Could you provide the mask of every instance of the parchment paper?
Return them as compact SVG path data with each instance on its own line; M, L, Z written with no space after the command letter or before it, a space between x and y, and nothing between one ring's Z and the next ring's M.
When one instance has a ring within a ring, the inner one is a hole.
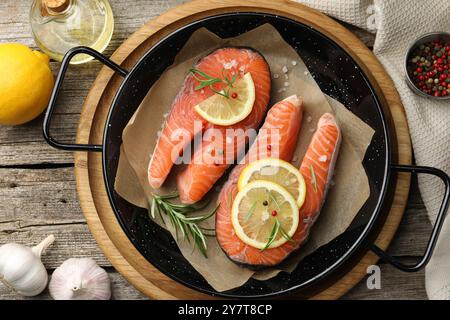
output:
M305 111L298 144L293 161L296 166L300 163L316 127L318 119L326 112L335 113L342 130L343 139L333 181L326 203L308 241L300 251L279 267L256 273L250 270L238 266L229 260L220 248L215 238L208 238L208 259L204 257L188 243L182 239L178 239L177 243L183 255L191 264L208 282L216 291L225 291L241 286L251 277L264 280L272 277L282 270L289 272L294 269L301 259L345 231L369 196L369 184L362 163L366 150L371 141L374 131L337 101L323 94L298 55L282 38L275 28L266 24L237 37L223 40L205 29L196 30L178 55L173 63L152 87L123 132L123 140L115 186L117 192L126 200L140 207L147 208L153 193L165 194L176 190L174 180L178 171L183 169L182 165L175 167L162 188L158 190L152 190L147 181L147 167L160 130L174 98L181 86L189 68L201 57L222 46L249 46L263 54L270 66L273 77L272 82L271 105L293 94L303 97ZM226 174L206 197L212 198L211 205L204 212L211 210L215 205L217 195L221 185L226 178ZM169 223L165 227L175 236L174 228ZM204 224L208 227L214 227L214 218Z

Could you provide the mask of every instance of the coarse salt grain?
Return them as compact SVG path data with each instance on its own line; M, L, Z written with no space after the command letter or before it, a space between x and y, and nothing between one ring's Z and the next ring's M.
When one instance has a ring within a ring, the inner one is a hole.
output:
M232 61L231 59L231 61L227 63L223 63L223 65L224 69L228 70L236 66L237 65L237 61L233 59Z
M287 73L288 71L288 70L287 66L283 66L282 71L284 72L282 73Z
M307 119L307 123L310 123L312 121L312 117L310 116L308 116Z
M310 72L306 71L304 73L306 76L310 74L308 73Z
M284 82L284 86L287 87L289 86L289 82Z
M293 66L296 66L297 65L297 61L293 60L292 63Z
M262 213L261 218L263 222L264 222L268 220L270 216L268 211L266 210Z
M286 91L286 88L280 88L278 91L278 93L281 93Z
M321 155L318 160L321 162L326 162L328 158L327 159L327 155Z
M274 79L278 79L279 77L279 75L275 73L273 76Z
M314 128L310 128L312 129L308 129L310 130L308 131L312 133L316 131L315 130Z

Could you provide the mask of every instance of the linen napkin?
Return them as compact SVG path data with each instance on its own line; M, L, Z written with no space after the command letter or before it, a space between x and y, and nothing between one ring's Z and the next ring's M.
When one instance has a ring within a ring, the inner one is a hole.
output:
M415 39L426 33L436 31L443 31L450 32L450 0L297 0L296 1L312 7L338 19L376 33L374 52L392 78L401 97L405 107L417 164L439 168L450 174L450 101L435 101L420 97L412 92L405 81L404 60L408 48ZM427 267L425 273L427 294L430 299L450 299L450 219L446 219L432 258ZM434 223L435 219L443 194L443 187L439 179L420 174L419 179L419 188L431 222Z

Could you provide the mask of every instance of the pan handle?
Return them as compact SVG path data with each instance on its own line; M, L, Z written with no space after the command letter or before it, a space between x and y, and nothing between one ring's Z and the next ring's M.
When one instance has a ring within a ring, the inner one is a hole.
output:
M61 143L54 139L50 134L50 125L57 98L66 72L70 62L73 57L78 54L86 54L91 56L102 63L118 73L124 78L129 72L123 68L95 50L87 47L80 46L70 49L65 55L58 73L55 84L45 116L43 124L43 135L48 144L55 148L68 151L89 151L102 152L102 145L83 144Z
M417 272L426 266L432 255L448 209L450 200L450 179L448 175L441 170L435 168L418 166L395 165L391 165L391 169L400 172L409 172L412 174L419 174L419 173L433 175L438 177L443 181L445 188L444 198L442 202L434 225L424 254L419 261L412 265L406 265L398 261L374 244L371 246L371 250L381 258L403 272Z

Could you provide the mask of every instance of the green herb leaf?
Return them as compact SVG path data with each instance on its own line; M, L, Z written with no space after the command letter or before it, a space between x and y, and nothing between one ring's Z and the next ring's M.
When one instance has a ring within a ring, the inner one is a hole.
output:
M229 98L229 96L228 92L227 92L223 89L219 91L214 88L211 85L210 87L211 91L212 91L217 94L221 95L227 98Z
M152 200L151 206L151 210L150 210L152 218L155 219L156 202L155 198L154 197Z
M212 80L203 81L194 89L195 91L200 90L208 86L211 86L217 83L219 83L222 81L219 79L210 79Z
M315 172L313 167L311 163L310 166L312 180L312 183L314 187L315 192L317 193L317 182Z
M194 68L190 68L189 71L191 73L195 76L197 74L207 79L213 79L213 77L212 77L198 69Z
M151 204L151 214L153 218L157 211L165 225L165 222L162 213L169 218L170 221L175 230L175 235L177 240L180 233L184 239L190 243L192 241L194 245L193 249L197 248L207 258L206 251L207 251L206 236L210 237L214 234L204 234L204 231L209 232L216 231L212 229L201 228L198 224L212 217L216 212L219 206L216 206L214 210L207 214L202 216L186 216L189 214L204 208L208 205L208 202L203 202L200 206L194 205L177 204L170 201L178 196L177 194L171 194L162 196L158 195L154 195Z
M270 247L270 246L275 240L277 234L278 234L280 226L280 221L279 223L278 219L275 219L275 221L273 227L269 236L268 241L263 249L260 250L263 251Z
M177 198L179 196L178 193L175 192L170 194L164 195L154 195L155 198L160 199L170 199Z
M280 225L279 229L280 233L283 237L284 238L288 241L290 242L294 242L294 241L291 236L288 235L288 234L281 225L281 222Z
M248 221L252 214L256 206L257 202L255 201L250 208L244 220L244 224L245 223Z
M236 73L230 80L224 72L224 68L222 71L222 78L213 77L195 68L192 68L188 70L199 83L194 90L200 90L206 87L208 87L215 93L223 96L229 99L229 92L231 87L232 87L238 76ZM218 83L223 83L227 85L227 87L219 91L212 86ZM199 78L202 77L203 79Z
M230 83L230 87L233 87L233 85L237 78L239 74L235 74L232 78Z
M270 191L268 191L269 196L272 200L277 206L280 211L281 209L281 208L275 197L274 197Z

